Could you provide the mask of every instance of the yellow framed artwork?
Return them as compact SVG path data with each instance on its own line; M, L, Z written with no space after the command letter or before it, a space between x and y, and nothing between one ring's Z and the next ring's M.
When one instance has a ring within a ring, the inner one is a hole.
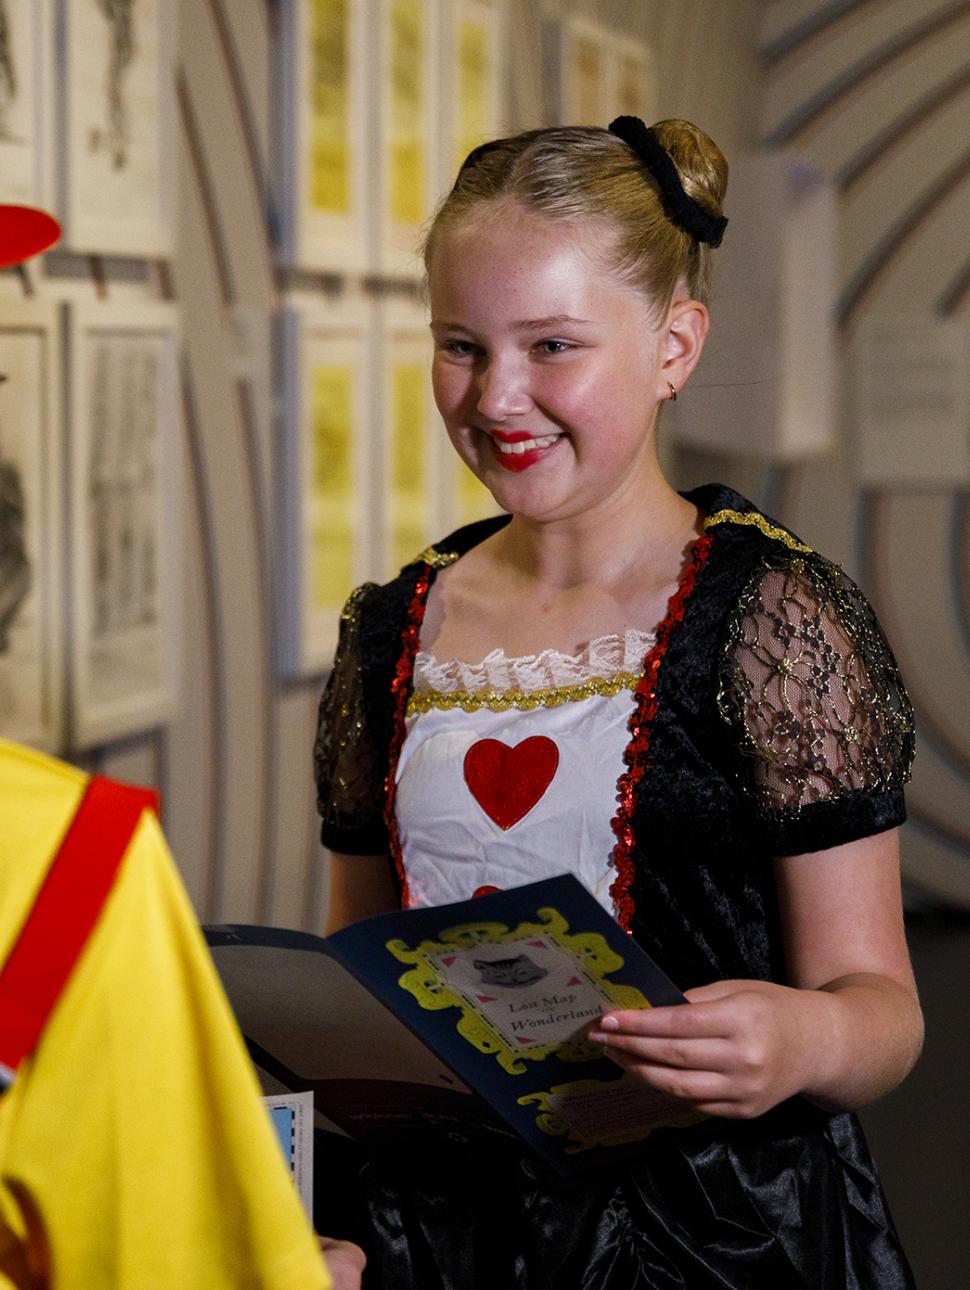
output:
M614 47L613 73L613 102L615 106L614 115L632 115L639 116L650 124L657 114L657 71L651 47L643 42L631 41Z
M444 464L451 451L435 411L430 378L431 340L424 306L416 301L387 300L382 312L384 489L384 572L390 578L432 541L443 536L445 520L441 511L441 486Z
M315 301L288 304L280 316L283 395L281 434L282 532L282 599L280 657L286 674L303 677L323 671L330 664L337 637L340 610L350 592L368 574L376 480L370 467L372 365L369 321L372 305L353 297L326 306Z
M587 19L568 17L559 21L559 120L562 124L605 126L617 115L637 115L650 124L654 116L656 105L657 76L653 51L648 44L631 36L621 35Z
M504 127L502 80L507 65L503 53L507 14L504 0L454 0L445 6L442 36L442 114L443 138L440 184L442 191L451 186L460 165L470 151L485 140L502 134Z
M369 267L367 166L370 99L365 90L371 8L362 0L295 0L279 7L280 21L276 63L277 111L276 185L280 218L280 255L289 267L328 271L358 271Z
M423 272L417 252L423 227L433 209L438 193L438 88L436 76L440 23L439 6L431 0L379 0L382 79L380 99L380 270L392 276L417 280Z
M579 124L607 124L603 119L603 98L606 91L608 52L595 32L575 28L571 31L568 45L569 59L567 64L568 106L565 117L568 122Z

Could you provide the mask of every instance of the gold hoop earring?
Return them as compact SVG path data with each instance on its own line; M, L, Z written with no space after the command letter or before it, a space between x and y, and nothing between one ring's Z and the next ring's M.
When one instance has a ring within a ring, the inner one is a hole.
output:
M669 397L670 401L676 401L678 396L678 391L672 383L668 381L667 383L670 393Z

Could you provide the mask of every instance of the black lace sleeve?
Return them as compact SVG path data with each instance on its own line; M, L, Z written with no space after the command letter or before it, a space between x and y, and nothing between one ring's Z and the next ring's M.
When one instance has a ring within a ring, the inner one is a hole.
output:
M763 565L747 585L729 629L719 699L721 714L734 725L745 760L739 778L768 846L776 856L819 850L890 828L905 819L902 786L909 777L914 748L913 713L889 645L865 596L839 568L815 555Z
M325 847L350 854L383 854L389 849L383 817L383 784L387 755L369 729L364 701L360 643L360 621L363 604L374 584L366 584L351 594L341 615L340 634L333 668L321 699L318 730L314 748L318 809L322 819L321 837Z

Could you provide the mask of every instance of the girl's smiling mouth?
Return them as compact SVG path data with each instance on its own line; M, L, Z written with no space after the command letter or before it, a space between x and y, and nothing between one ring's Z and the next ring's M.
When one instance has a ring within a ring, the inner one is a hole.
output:
M503 468L515 472L523 471L539 460L563 437L562 432L533 437L527 431L511 432L492 430L488 432L496 459Z

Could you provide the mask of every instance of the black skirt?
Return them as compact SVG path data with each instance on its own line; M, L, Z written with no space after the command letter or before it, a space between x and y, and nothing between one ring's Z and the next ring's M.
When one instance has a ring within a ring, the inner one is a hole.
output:
M429 1134L404 1137L351 1161L321 1151L318 1230L358 1240L368 1253L367 1290L684 1290L909 1290L915 1282L898 1240L869 1151L855 1115L828 1116L796 1099L753 1121L706 1120L691 1127L656 1131L638 1155L612 1167L565 1180L508 1146Z

